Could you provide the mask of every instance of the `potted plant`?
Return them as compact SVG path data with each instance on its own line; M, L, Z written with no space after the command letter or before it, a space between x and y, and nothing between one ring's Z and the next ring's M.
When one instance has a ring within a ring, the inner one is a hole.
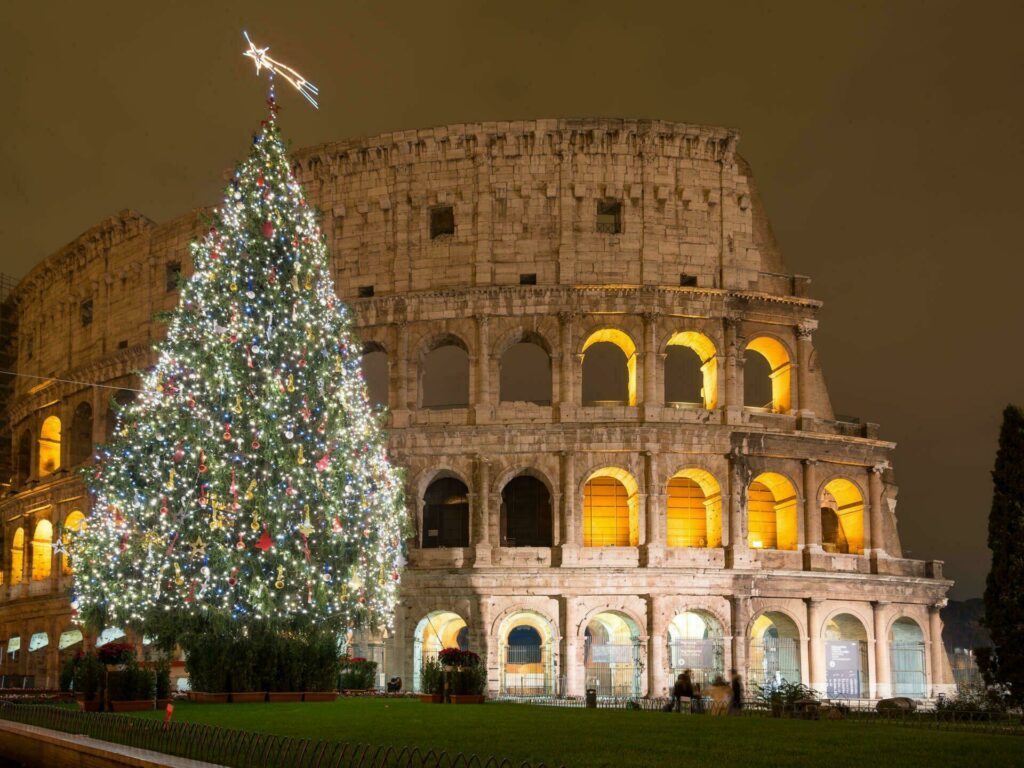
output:
M440 653L445 670L450 702L454 704L483 703L487 680L486 668L482 664L479 656L471 651L456 649L445 649Z
M364 692L375 688L374 680L378 664L361 657L346 657L341 660L341 671L339 681L339 689L346 692Z
M420 679L421 691L419 698L422 703L443 703L444 672L438 660L431 659L424 662L421 669Z
M82 710L93 712L100 710L102 700L101 689L104 676L104 669L94 654L84 654L80 653L75 656L72 684L79 705Z
M797 683L784 682L778 685L764 686L756 686L758 701L771 711L773 717L792 716L798 709L801 713L815 711L818 704L816 691L810 687Z
M140 711L154 708L155 676L150 670L141 667L133 659L130 663L123 665L123 669L115 670L108 672L108 694L111 710L115 712Z

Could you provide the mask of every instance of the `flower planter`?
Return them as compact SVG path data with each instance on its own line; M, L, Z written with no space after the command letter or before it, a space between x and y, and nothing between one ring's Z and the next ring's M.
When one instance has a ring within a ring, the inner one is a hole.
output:
M126 712L152 710L154 707L154 700L115 700L110 702L112 712Z
M418 695L421 703L431 703L438 704L443 703L443 694L424 694L422 693Z
M81 710L87 712L100 712L101 701L97 700L86 701L84 700L78 700L77 703Z
M204 704L224 704L228 703L229 697L229 693L214 693L194 691L189 693L193 702Z
M159 710L165 710L168 704L172 703L172 699L168 698L164 698L160 699L157 699L156 704L156 708Z
M483 704L485 699L484 695L476 694L450 694L450 702L453 704Z
M261 691L255 692L235 692L231 694L231 699L232 703L261 703L266 701L267 692Z
M335 701L338 696L338 692L334 691L322 691L314 692L308 691L303 693L303 700L306 702L328 702Z
M267 700L272 703L293 702L302 702L302 692L269 692Z

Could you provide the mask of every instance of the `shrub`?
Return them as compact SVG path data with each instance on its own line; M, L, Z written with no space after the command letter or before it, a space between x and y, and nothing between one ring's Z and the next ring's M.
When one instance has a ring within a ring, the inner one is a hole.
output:
M421 669L420 682L422 692L428 694L442 694L444 690L444 675L441 664L438 660L431 659L424 662Z
M480 657L474 652L457 648L443 648L439 654L439 660L442 666L447 667L474 667L480 665Z
M75 657L72 685L76 694L81 694L86 701L93 701L97 699L102 686L105 670L95 654L90 653L79 655Z
M341 671L339 685L342 690L367 690L375 688L377 663L360 657L348 657L341 660Z
M759 703L769 708L775 713L784 713L792 711L796 702L817 699L818 695L814 689L799 683L785 682L779 685L755 686L757 693L756 698Z
M1000 715L1006 712L1008 707L1007 703L1008 697L1002 688L998 686L990 686L983 691L963 691L952 697L941 696L937 699L935 708L939 719L946 720L982 720L989 719L994 715Z
M478 664L466 666L461 670L448 673L451 692L458 695L483 695L487 685L487 670L482 664Z
M161 699L166 699L170 697L170 674L171 666L168 660L164 659L157 662L154 669L155 679L155 688L156 698Z
M110 671L107 675L109 700L115 701L130 700L128 701L153 699L155 692L155 676L152 671L141 667L136 663L132 662L122 670Z
M77 660L77 656L69 656L62 665L59 678L59 690L66 692L71 691L73 686Z

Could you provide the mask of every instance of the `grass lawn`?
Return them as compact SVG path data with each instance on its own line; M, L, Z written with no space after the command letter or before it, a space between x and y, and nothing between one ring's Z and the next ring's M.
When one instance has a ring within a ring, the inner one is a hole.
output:
M951 732L893 725L837 721L812 722L754 717L716 717L619 710L562 709L512 704L488 704L481 706L428 705L412 700L357 698L328 703L199 705L183 702L175 705L174 719L284 735L367 744L428 748L574 768L605 766L744 766L785 766L881 768L930 765L969 768L1024 765L1024 737ZM163 712L146 712L138 716L163 718Z

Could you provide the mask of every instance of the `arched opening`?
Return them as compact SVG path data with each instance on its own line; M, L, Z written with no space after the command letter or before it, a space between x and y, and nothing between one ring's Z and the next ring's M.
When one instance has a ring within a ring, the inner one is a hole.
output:
M583 546L588 547L625 546L637 546L639 540L638 488L636 481L629 472L619 468L607 467L593 472L584 487L583 526Z
M62 665L71 657L74 656L83 649L83 635L80 629L75 628L71 628L63 631L58 638L57 645L59 657Z
M690 468L676 473L668 482L667 505L667 546L672 547L721 547L722 503L719 485L713 476L705 470Z
M61 462L61 419L54 414L44 419L41 426L38 444L38 474L40 478L47 476L59 469Z
M22 432L17 444L16 461L16 481L19 486L27 482L31 475L31 436L28 430Z
M789 352L782 343L772 337L762 336L749 341L746 350L744 369L744 402L747 407L763 409L778 413L788 412L791 407L791 369Z
M364 381L366 382L368 400L374 409L385 409L389 402L389 370L387 354L381 345L371 342L364 345L361 362Z
M32 539L31 570L31 580L43 580L50 577L52 568L52 543L53 531L52 524L46 519L38 521Z
M469 515L468 488L461 480L450 476L436 478L426 489L423 501L423 525L421 546L425 548L458 547L465 547L469 545Z
M836 478L827 483L822 494L821 509L822 547L827 552L847 554L864 554L864 506L862 494L855 484L844 478Z
M122 389L117 391L112 397L105 416L104 431L106 442L110 442L114 437L117 429L120 423L120 418L126 407L135 400L137 393L131 390Z
M666 405L690 405L697 404L707 409L714 409L717 405L718 368L716 347L706 335L697 332L688 331L675 333L668 342L664 368L664 395Z
M511 479L502 490L502 501L500 513L501 537L501 545L508 547L550 547L552 543L552 514L550 493L543 482L531 475L520 475Z
M434 611L425 616L416 626L413 641L413 691L422 692L421 676L424 663L438 660L440 651L446 648L457 648L469 651L468 627L464 619L456 613L448 611Z
M842 613L834 616L827 621L823 632L825 657L826 689L828 698L846 698L851 699L864 698L868 691L868 647L866 630L858 618L848 613Z
M777 473L767 472L759 475L752 481L748 489L748 546L754 549L796 550L798 542L797 511L797 495L793 484L785 477Z
M507 695L518 696L547 696L555 694L555 680L554 657L555 633L547 619L531 611L523 611L512 615L503 622L499 630L501 671L501 692Z
M707 611L693 610L676 615L668 625L668 656L672 680L686 670L690 670L693 683L705 691L718 674L724 676L724 633L720 622Z
M536 337L524 336L522 340L510 346L501 356L499 367L499 402L525 401L540 405L550 405L552 400L551 359L549 352Z
M109 627L102 630L95 643L96 648L102 647L107 644L124 638L126 633L123 629L115 627Z
M93 420L93 413L92 406L87 402L82 401L76 408L73 415L71 429L70 458L70 465L75 466L89 460L93 450L92 436Z
M467 348L461 340L452 336L440 342L422 357L420 378L421 392L421 407L429 409L443 409L467 407L469 402L469 360Z
M588 624L584 634L585 687L596 689L600 697L635 697L640 695L640 679L642 667L640 656L640 636L639 629L633 620L619 612L608 611L597 614Z
M601 329L591 334L583 345L582 382L582 401L588 405L636 405L636 368L637 360L635 343L626 333L616 329Z
M76 510L68 514L64 522L61 533L61 540L65 551L61 558L61 564L62 572L66 575L70 575L72 572L71 560L67 552L71 540L71 536L82 531L85 524L85 517L81 511Z
M784 613L775 611L769 611L762 614L753 622L751 630L748 681L751 687L758 686L769 689L787 683L801 683L800 658L800 631L793 619Z
M10 562L10 584L13 586L20 584L24 581L24 567L25 533L24 528L20 527L16 529L12 540Z
M926 696L927 688L926 684L925 643L922 628L912 619L902 616L893 623L889 632L891 675L894 696L905 696L915 698L922 698Z

